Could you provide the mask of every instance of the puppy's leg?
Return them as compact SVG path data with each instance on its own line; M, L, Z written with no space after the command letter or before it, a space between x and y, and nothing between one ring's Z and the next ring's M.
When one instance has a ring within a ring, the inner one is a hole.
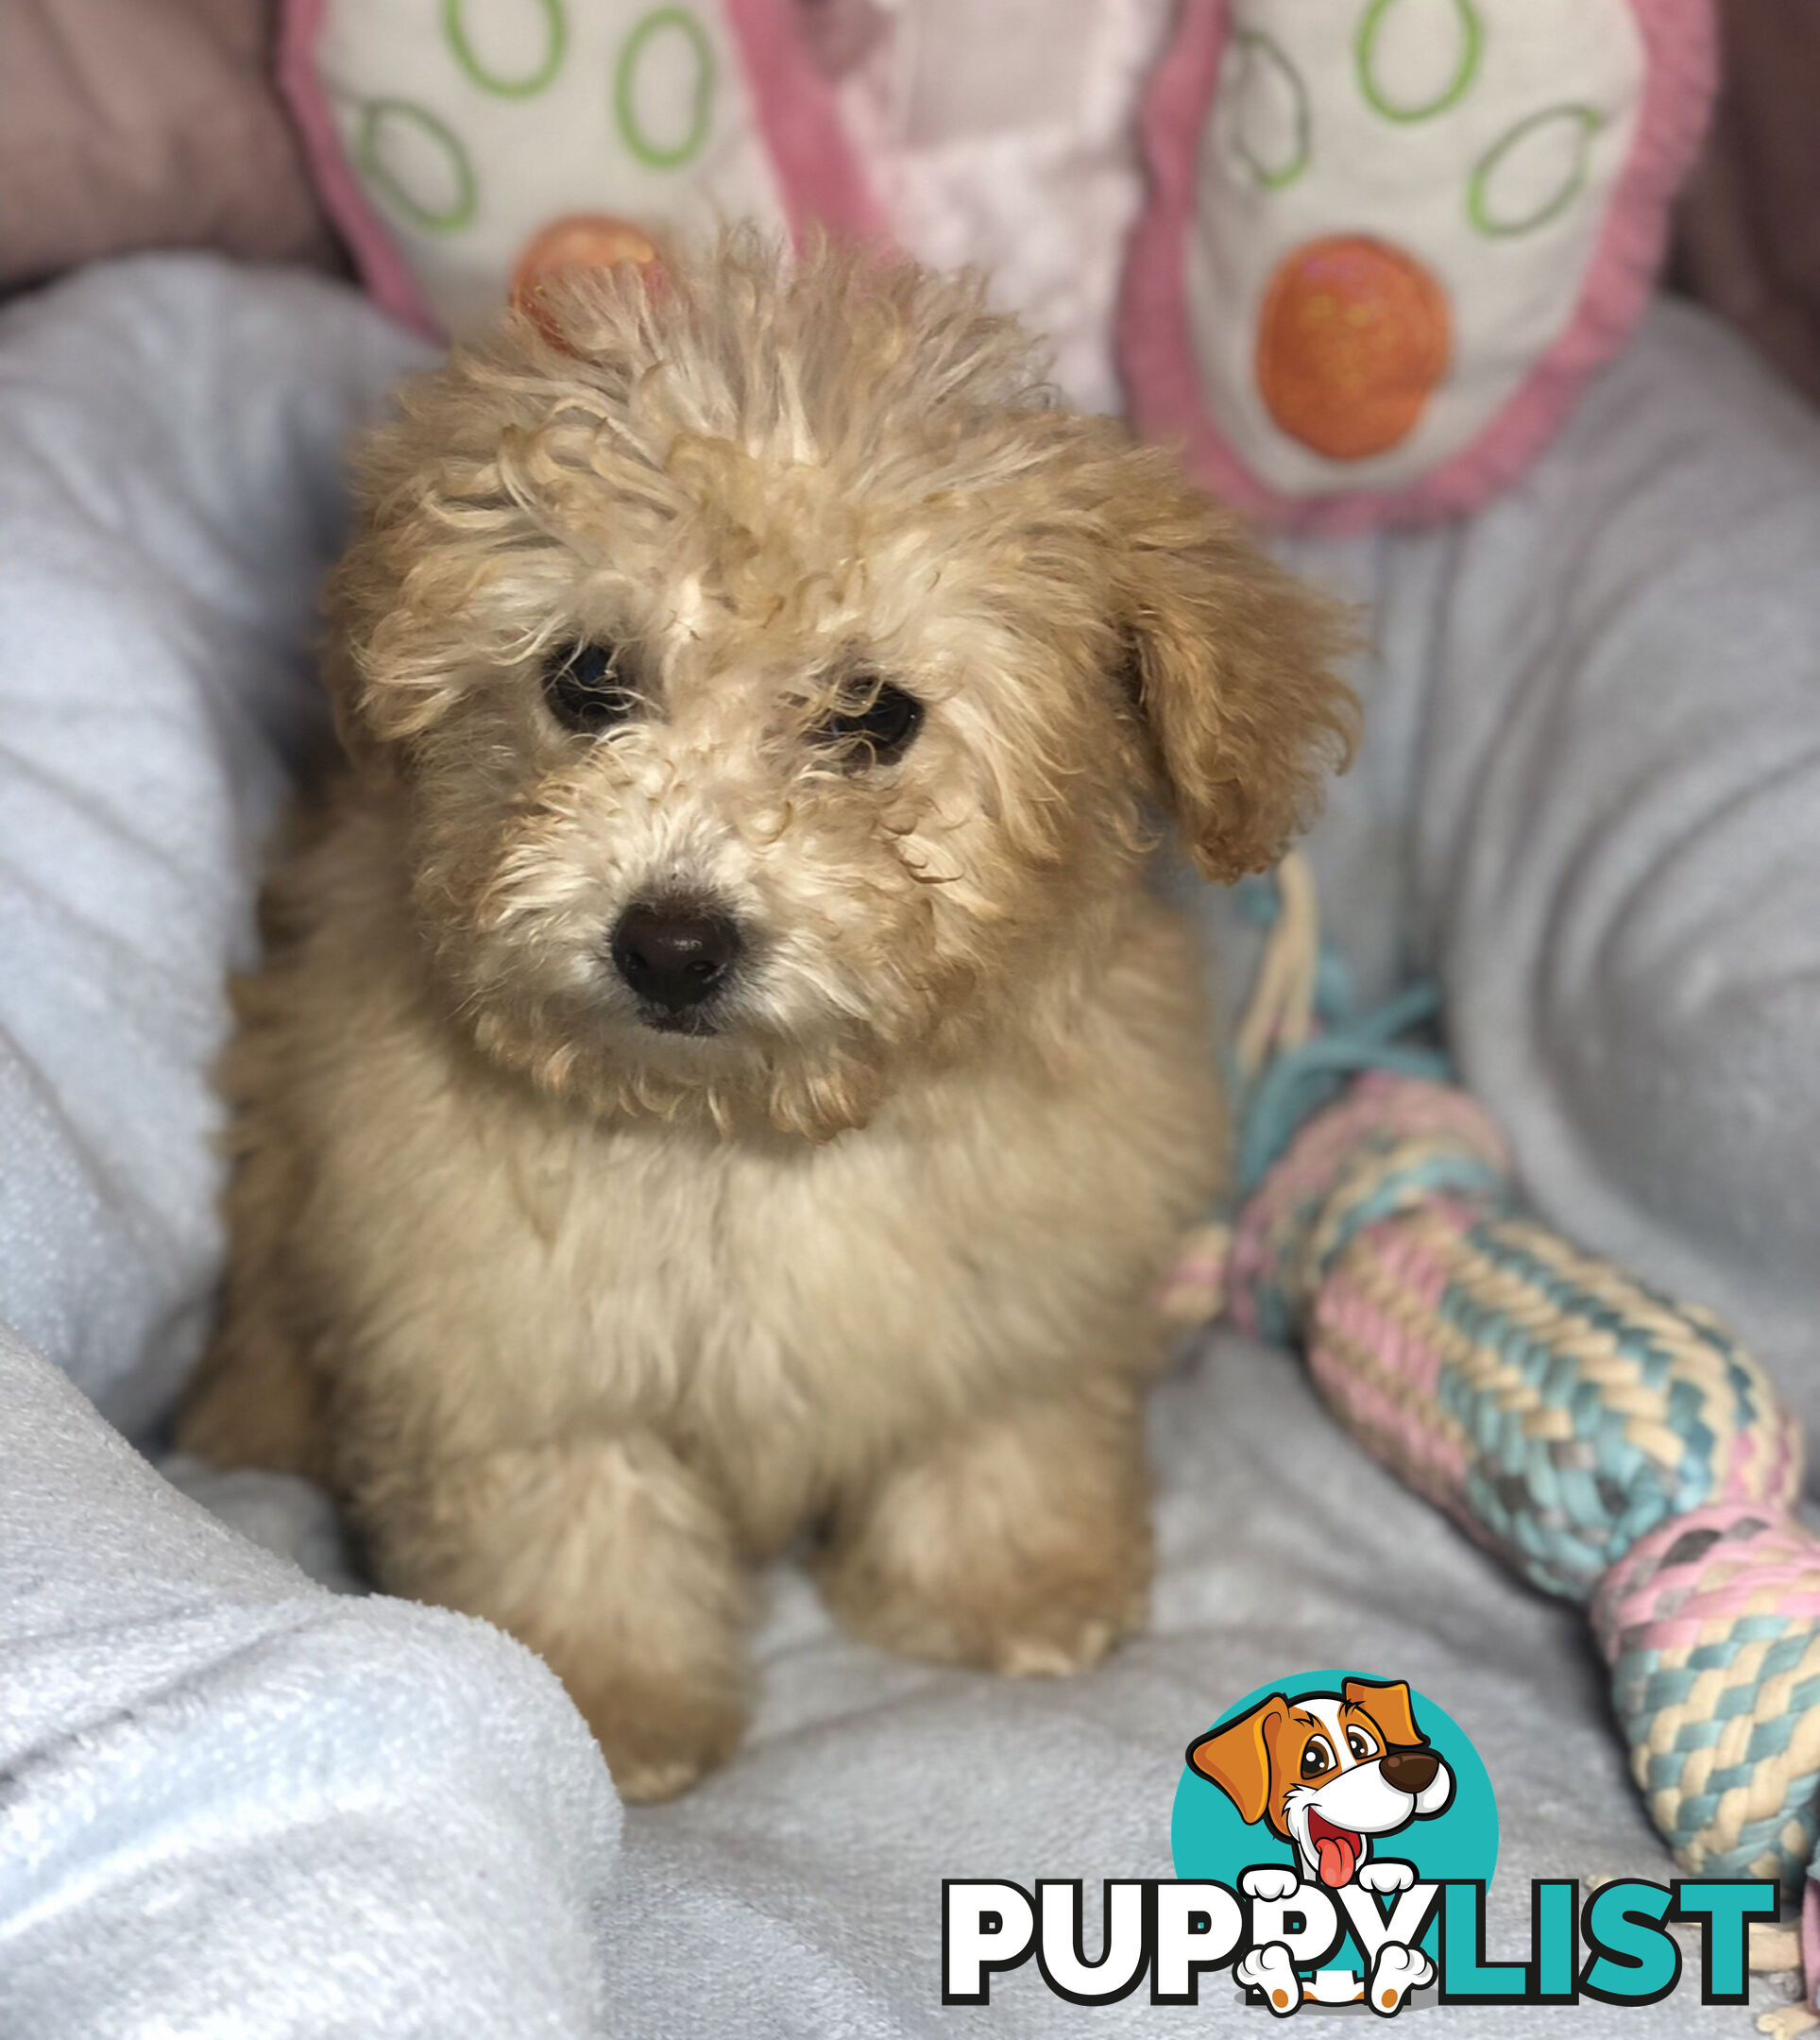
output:
M1037 1402L948 1434L892 1470L839 1510L821 1574L827 1602L855 1630L874 1640L920 1656L979 1664L1014 1674L1061 1674L1089 1665L1145 1619L1152 1563L1148 1483L1139 1409L1130 1402Z
M298 1011L294 976L273 961L259 975L235 980L231 995L241 1028L223 1060L221 1084L235 1107L230 1144L237 1162L224 1205L231 1248L220 1322L179 1414L178 1441L184 1449L219 1464L259 1466L327 1483L330 1460L326 1383L311 1360L328 1285L299 1249L315 1232L308 1206L314 1169L291 1110L293 1078L301 1046L294 1032ZM269 887L261 910L268 917L274 904Z
M178 1419L177 1441L182 1449L215 1464L256 1466L324 1482L327 1465L323 1387L283 1330L246 1312L213 1345L187 1392Z
M370 1485L356 1483L355 1513L384 1588L490 1619L536 1650L563 1680L598 1738L620 1791L627 1800L667 1799L732 1754L747 1712L749 1584L724 1515L700 1481L655 1436L633 1434L485 1453L436 1468L415 1481L391 1471Z

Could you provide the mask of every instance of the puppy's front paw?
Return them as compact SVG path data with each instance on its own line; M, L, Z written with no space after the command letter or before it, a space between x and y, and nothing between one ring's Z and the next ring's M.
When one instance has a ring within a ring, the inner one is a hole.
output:
M1233 1977L1244 1988L1260 1990L1270 2012L1280 2017L1288 2016L1299 2009L1302 2000L1302 1987L1286 1946L1274 1942L1250 1951L1234 1965Z
M1240 1879L1241 1890L1248 1896L1268 1903L1290 1898L1299 1887L1300 1879L1293 1867L1265 1865L1254 1867L1244 1872Z
M1406 1862L1386 1860L1367 1862L1357 1870L1355 1881L1368 1892L1379 1895L1391 1895L1408 1889L1415 1879L1414 1866Z
M1142 1626L1148 1612L1148 1593L1142 1592L1109 1608L1050 1606L1006 1615L1003 1627L986 1638L984 1659L989 1668L1014 1678L1063 1676L1097 1664L1119 1640Z
M912 1655L970 1664L1019 1677L1060 1676L1097 1664L1117 1640L1143 1625L1148 1610L1148 1566L1133 1554L1130 1567L1111 1563L1102 1570L1019 1569L983 1553L972 1568L937 1579L901 1574L893 1576L851 1559L824 1566L821 1582L830 1606L861 1636Z
M731 1756L741 1739L746 1712L740 1697L656 1682L615 1679L575 1692L575 1697L600 1745L620 1795L629 1803L651 1803L673 1798Z
M749 1678L745 1643L749 1585L725 1520L697 1478L651 1435L591 1436L585 1432L559 1443L516 1448L427 1470L369 1495L364 1520L381 1582L388 1590L450 1606L494 1622L536 1652L563 1683L595 1735L623 1798L638 1802L672 1797L734 1752L744 1724Z
M1065 1674L1094 1664L1147 1618L1152 1559L1147 1488L1134 1420L1112 1422L1101 1413L1046 1404L950 1437L939 1449L891 1472L846 1511L819 1570L825 1598L849 1625L871 1640L910 1654L978 1665L1018 1677Z
M1433 1962L1419 1948L1409 1947L1394 1942L1386 1942L1381 1948L1373 1964L1367 1997L1373 2012L1384 2017L1396 2014L1410 1992L1425 1987L1436 1976Z

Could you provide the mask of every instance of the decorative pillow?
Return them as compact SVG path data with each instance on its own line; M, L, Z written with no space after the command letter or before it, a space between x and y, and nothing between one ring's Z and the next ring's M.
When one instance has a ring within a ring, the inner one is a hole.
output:
M280 76L302 128L321 190L374 295L388 310L430 331L458 329L500 304L525 264L618 245L636 255L639 233L657 240L750 215L798 230L813 220L857 234L876 228L876 212L791 0L287 0Z
M289 120L269 75L273 0L5 0L0 18L0 287L34 280L87 261L145 247L210 246L258 261L333 263L333 246Z
M1057 382L1083 408L1116 411L1123 401L1113 359L1114 315L1129 236L1144 201L1144 180L1136 132L1138 96L1168 34L1174 0L796 0L816 28L825 62L840 74L839 106L896 242L938 267L976 265L986 271L993 300L1019 313L1050 345Z
M1132 243L1119 311L1119 355L1137 424L1150 435L1181 437L1199 480L1231 500L1283 522L1334 531L1467 510L1520 473L1557 427L1588 374L1619 345L1645 302L1675 190L1697 143L1713 90L1710 0L1183 0L1174 38L1148 88L1142 120L1153 192Z
M1814 401L1820 404L1820 12L1811 0L1719 0L1722 87L1710 134L1680 204L1676 250L1670 268L1676 281L1731 321Z

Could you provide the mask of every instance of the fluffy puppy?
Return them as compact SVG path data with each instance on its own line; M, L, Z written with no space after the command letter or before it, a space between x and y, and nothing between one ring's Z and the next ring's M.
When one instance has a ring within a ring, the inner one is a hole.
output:
M966 284L823 250L793 265L738 234L696 264L581 278L413 384L364 450L359 531L333 585L330 675L349 767L269 886L267 961L242 990L227 1082L237 1113L226 1310L182 1427L192 1450L324 1479L343 1499L383 1588L489 1617L538 1650L568 1682L629 1798L672 1794L735 1747L746 1708L750 1569L808 1529L827 1600L859 1633L905 1650L1029 1674L1086 1665L1143 1618L1151 1562L1140 1399L1162 1349L1151 1296L1181 1232L1218 1187L1223 1122L1189 937L1145 885L1153 815L1172 808L1201 868L1222 880L1272 861L1351 738L1352 700L1328 672L1334 620L1183 484L1171 458L1057 406L1019 334Z

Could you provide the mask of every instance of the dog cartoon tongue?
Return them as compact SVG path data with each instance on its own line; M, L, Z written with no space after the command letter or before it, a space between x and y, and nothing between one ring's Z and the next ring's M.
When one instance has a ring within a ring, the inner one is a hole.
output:
M1361 1852L1361 1838L1355 1833L1336 1827L1318 1812L1310 1812L1309 1838L1315 1848L1318 1863L1318 1874L1323 1884L1335 1889L1344 1886L1352 1878Z

